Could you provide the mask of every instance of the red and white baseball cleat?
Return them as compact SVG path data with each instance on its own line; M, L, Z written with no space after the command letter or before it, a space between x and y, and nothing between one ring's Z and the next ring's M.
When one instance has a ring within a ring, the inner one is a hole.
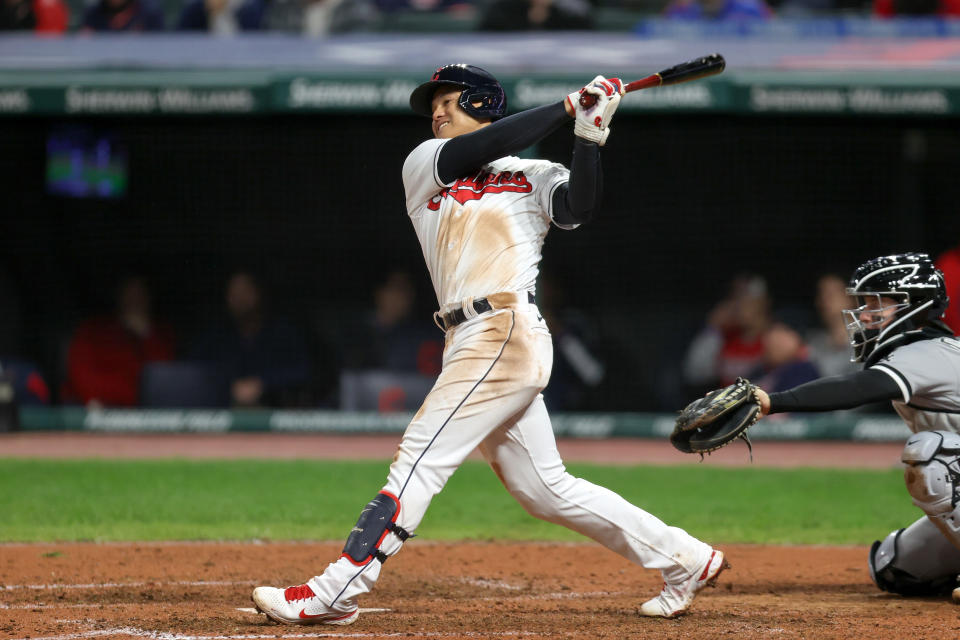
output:
M321 601L308 584L285 588L258 587L253 590L252 599L257 609L276 622L287 624L310 624L349 625L356 621L360 613L356 605L348 611L334 611Z
M731 566L726 562L723 552L718 550L713 550L705 565L685 581L673 584L665 582L663 589L657 597L646 602L641 606L640 613L645 616L672 618L682 615L688 611L697 593L708 585L713 586L717 578L723 570Z

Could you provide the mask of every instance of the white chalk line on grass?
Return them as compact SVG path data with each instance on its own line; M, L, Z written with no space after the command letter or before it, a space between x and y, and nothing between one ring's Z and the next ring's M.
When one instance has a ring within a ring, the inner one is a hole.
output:
M7 591L27 589L32 590L90 589L106 589L130 587L157 586L232 586L258 584L252 580L243 581L152 581L117 583L98 583L76 584L61 583L26 585L0 585L0 591Z
M125 636L137 638L147 638L153 640L250 640L324 638L364 638L409 637L408 632L384 633L369 632L277 634L195 635L147 630L133 627L113 628L41 637L16 638L11 640L77 640L110 636ZM417 636L423 638L446 638L475 637L480 638L543 637L541 633L521 631L493 632L475 632L469 631L456 633L444 632L418 632Z

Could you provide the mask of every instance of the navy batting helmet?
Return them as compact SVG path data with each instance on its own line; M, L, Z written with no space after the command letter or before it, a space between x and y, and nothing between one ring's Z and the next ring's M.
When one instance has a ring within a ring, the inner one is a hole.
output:
M429 81L422 84L413 91L410 97L410 105L414 112L428 117L432 117L432 99L438 87L445 86L463 87L458 103L464 111L475 118L489 118L495 120L506 115L506 97L503 88L493 75L478 67L465 64L450 64L437 69Z
M902 341L896 339L906 332L914 331L941 317L949 303L943 276L926 253L906 253L875 258L860 265L851 277L847 293L858 298L859 308L844 311L856 362L868 362L876 360L877 356L871 358L872 352L885 352ZM886 306L880 298L887 298L896 302L891 306Z

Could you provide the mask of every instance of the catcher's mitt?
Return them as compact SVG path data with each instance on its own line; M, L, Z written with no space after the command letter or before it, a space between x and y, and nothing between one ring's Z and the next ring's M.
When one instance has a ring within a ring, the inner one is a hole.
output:
M755 394L756 386L743 378L738 378L735 383L725 388L712 391L702 398L692 402L683 409L677 419L670 440L674 447L683 452L704 454L719 449L738 437L744 439L749 447L750 442L746 434L747 429L759 420L761 408L759 400Z

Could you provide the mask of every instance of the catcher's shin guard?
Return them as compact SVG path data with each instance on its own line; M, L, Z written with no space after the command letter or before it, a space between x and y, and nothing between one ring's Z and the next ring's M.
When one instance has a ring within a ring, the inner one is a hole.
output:
M400 502L395 496L386 491L382 491L366 505L350 534L340 555L359 567L365 565L375 558L384 564L388 556L379 549L388 533L394 533L402 543L412 535L396 523L400 510Z
M892 532L882 541L875 541L871 548L868 559L871 578L881 590L907 596L937 595L949 593L957 584L957 576L960 571L960 553L928 517L922 517L907 528Z
M960 435L947 431L922 431L911 436L906 443L900 459L907 465L904 471L905 483L915 505L923 511L955 547L960 550L960 466Z

